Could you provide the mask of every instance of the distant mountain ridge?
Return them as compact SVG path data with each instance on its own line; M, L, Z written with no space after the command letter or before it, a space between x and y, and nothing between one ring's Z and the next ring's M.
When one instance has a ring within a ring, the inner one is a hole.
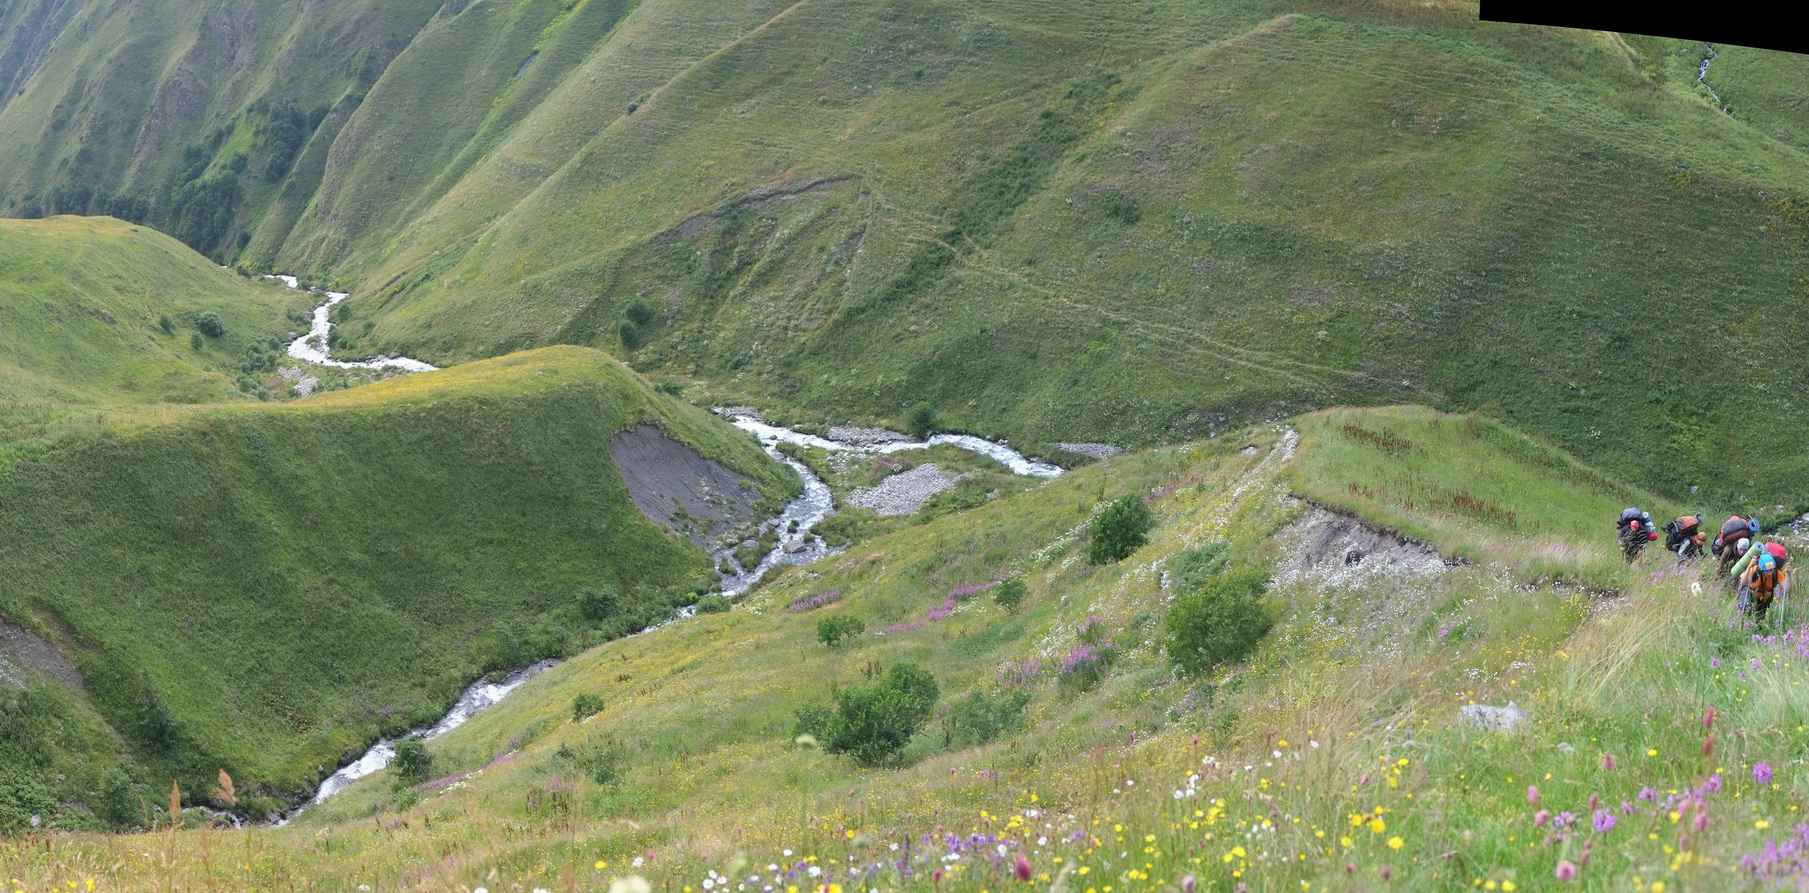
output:
M884 419L929 401L948 423L1036 443L1080 439L1134 444L1207 435L1240 423L1338 403L1416 402L1496 414L1644 484L1719 500L1791 501L1809 475L1809 414L1789 396L1809 387L1802 306L1809 121L1789 88L1805 74L1801 58L1720 46L1701 85L1702 44L1480 23L1468 3L1107 2L571 0L299 4L260 0L38 2L0 11L0 79L21 85L0 116L0 214L107 213L147 221L226 263L303 273L346 286L365 325L345 333L355 351L401 351L443 364L560 342L602 347L657 374L733 383L745 396L819 416ZM1730 392L1764 400L1758 426Z

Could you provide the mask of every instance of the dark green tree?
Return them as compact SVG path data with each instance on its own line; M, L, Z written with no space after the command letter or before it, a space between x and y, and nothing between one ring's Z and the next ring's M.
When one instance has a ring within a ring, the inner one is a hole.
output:
M1136 494L1127 494L1111 503L1091 524L1088 559L1091 564L1102 565L1120 561L1148 543L1148 535L1154 524L1152 512Z
M433 771L433 756L426 748L424 740L417 736L411 736L395 743L395 755L390 765L392 774L399 785L414 785L429 779Z
M613 617L620 613L619 597L611 590L587 587L579 592L577 599L577 607L583 618L594 623Z
M863 766L874 766L893 758L927 722L939 697L939 690L931 674L911 664L894 665L880 680L869 685L844 690L838 698L836 709L823 725L822 744L827 752L847 755Z
M1257 569L1247 569L1221 575L1208 581L1199 588L1176 597L1164 622L1162 644L1171 662L1184 674L1196 675L1248 656L1274 624L1273 612L1261 601L1269 580L1267 573Z
M920 440L928 436L937 420L937 414L933 406L927 402L923 402L912 407L908 412L905 418L906 431Z

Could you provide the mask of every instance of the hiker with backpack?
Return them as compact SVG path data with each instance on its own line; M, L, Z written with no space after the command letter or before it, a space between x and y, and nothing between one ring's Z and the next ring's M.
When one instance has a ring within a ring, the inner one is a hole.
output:
M1676 553L1681 561L1687 562L1701 555L1703 546L1706 541L1706 535L1699 530L1703 518L1701 514L1681 516L1665 525L1664 530L1667 535L1666 545L1667 549Z
M1634 561L1648 544L1657 539L1658 533L1653 527L1649 513L1643 511L1635 507L1630 507L1622 511L1617 524L1618 540L1625 558L1629 562Z
M1725 521L1712 547L1712 552L1718 559L1718 574L1725 576L1729 574L1733 565L1749 550L1752 540L1758 536L1759 525L1756 519L1744 519L1735 514Z
M1739 612L1753 617L1755 621L1762 623L1774 600L1788 591L1788 581L1784 569L1772 552L1762 549L1741 575L1739 582Z

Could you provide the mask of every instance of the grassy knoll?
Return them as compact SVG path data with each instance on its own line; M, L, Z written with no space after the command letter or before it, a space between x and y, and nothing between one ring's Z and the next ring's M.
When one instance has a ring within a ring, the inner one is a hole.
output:
M1558 889L1582 888L1659 890L1736 888L1770 876L1792 881L1802 866L1762 852L1765 841L1787 839L1803 804L1800 612L1792 606L1765 640L1730 627L1725 593L1691 571L1654 560L1616 597L1532 583L1512 564L1300 562L1307 511L1288 491L1324 468L1332 485L1383 485L1394 471L1337 443L1343 423L1413 437L1432 481L1483 462L1482 478L1543 477L1544 487L1500 490L1503 509L1581 524L1600 488L1577 474L1553 474L1546 448L1473 437L1471 420L1392 410L1324 417L1196 445L1115 458L966 513L875 538L819 565L782 575L729 614L707 615L583 653L432 747L435 779L410 791L372 778L287 829L249 835L250 868L204 858L219 836L71 837L0 850L30 885L95 878L100 886L285 883L299 889L509 887L588 890L637 873L668 889L796 887L1001 889L1025 870L1036 885L1072 890L1212 889ZM952 743L939 719L890 766L871 770L792 742L793 712L904 661L931 671L949 707L981 691L1029 694L1022 727L977 747ZM1162 577L1177 556L1223 540L1232 566L1276 570L1266 600L1279 621L1250 662L1196 679L1176 678L1153 644L1170 596ZM1146 494L1159 522L1152 542L1118 566L1088 567L1077 531L1101 502L1127 491ZM949 594L1009 574L1028 581L1030 595L1016 612ZM1516 701L1531 717L1509 734L1466 727L1459 707ZM861 617L869 629L851 648L827 650L812 635L821 616ZM1091 623L1115 653L1100 678L1072 672ZM1576 543L1580 562L1613 553L1607 536ZM577 696L598 697L601 711L574 721ZM1470 533L1455 517L1434 535Z
M80 667L89 698L122 739L138 792L161 797L172 775L197 794L222 766L235 775L249 810L312 784L374 739L435 718L463 686L486 671L515 667L642 628L711 585L709 561L700 550L646 520L633 505L606 449L612 434L649 421L754 481L774 504L797 484L747 438L697 408L671 401L602 353L555 347L282 404L223 405L115 417L101 432L17 461L0 473L0 611L59 643ZM574 599L585 586L619 593L616 616L582 619ZM63 795L85 801L94 790L71 786Z
M1602 585L1621 585L1631 574L1618 554L1598 548L1621 510L1629 505L1646 509L1660 524L1682 514L1684 507L1619 482L1532 438L1482 417L1442 415L1416 406L1375 410L1334 409L1306 415L1298 421L1307 440L1291 481L1297 493L1348 509L1436 544L1446 553L1472 560L1503 563L1530 574L1580 575ZM1716 508L1691 507L1706 517L1716 517ZM1662 540L1650 551L1662 553Z
M278 338L299 326L294 316L309 308L309 296L227 273L161 232L109 218L60 217L41 220L0 220L0 413L24 416L55 403L116 404L222 402L247 397L235 383L253 348L267 353ZM203 333L200 320L209 312L220 320L219 334Z

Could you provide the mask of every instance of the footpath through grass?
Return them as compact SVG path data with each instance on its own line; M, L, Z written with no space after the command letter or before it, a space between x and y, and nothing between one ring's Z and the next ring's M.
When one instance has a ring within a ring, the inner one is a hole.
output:
M1379 551L1351 566L1340 552L1305 561L1317 516L1290 495L1349 424L1414 441L1426 480L1452 482L1478 462L1500 480L1544 474L1549 484L1506 500L1478 479L1473 491L1521 517L1542 512L1581 532L1595 512L1571 506L1616 498L1506 442L1464 434L1468 420L1391 410L1326 419L1102 462L1025 493L858 544L845 554L782 576L727 614L706 615L586 652L431 746L437 778L409 789L378 775L283 831L65 838L0 846L0 854L32 888L93 877L100 888L221 884L302 889L601 889L634 874L668 890L1049 888L1080 893L1175 889L1370 890L1720 889L1798 883L1806 870L1794 829L1803 807L1805 615L1790 604L1758 638L1728 613L1729 595L1695 570L1649 559L1616 597L1592 596L1567 583L1542 583L1498 556L1461 566ZM1022 722L975 746L939 719L887 768L868 769L793 742L794 712L907 660L932 672L948 710L976 695L1027 694ZM1279 622L1250 661L1194 680L1175 676L1154 642L1170 597L1163 574L1179 554L1221 540L1232 565L1274 569L1268 600ZM1080 531L1095 508L1124 491L1145 494L1159 522L1153 542L1116 566L1088 567ZM1512 732L1489 731L1459 720L1461 707L1512 703L1529 714ZM824 649L813 633L823 616L860 617L869 629L848 649ZM1016 612L994 606L976 589L1007 575L1027 580L1029 596ZM1416 504L1414 513L1436 537L1476 531ZM1382 485L1353 462L1322 486ZM210 861L205 853L228 842L251 858ZM598 713L573 717L579 694L600 698ZM1576 547L1586 564L1605 533Z

